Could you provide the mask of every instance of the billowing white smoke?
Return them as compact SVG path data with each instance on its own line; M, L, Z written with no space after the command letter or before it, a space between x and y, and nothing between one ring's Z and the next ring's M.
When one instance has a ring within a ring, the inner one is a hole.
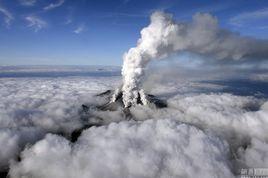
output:
M225 30L219 28L218 19L209 14L205 13L198 13L193 16L193 21L190 23L178 23L173 20L171 15L163 12L156 12L151 15L151 23L141 31L141 38L139 39L136 47L130 49L124 56L124 62L122 70L123 80L123 84L122 88L124 105L127 107L136 103L138 98L139 94L144 94L140 87L144 73L144 69L150 60L155 59L159 59L167 57L171 53L183 51L187 51L215 58L216 59L232 59L237 60L245 57L260 58L268 56L268 43L264 40L258 40L246 37L242 37L235 33Z

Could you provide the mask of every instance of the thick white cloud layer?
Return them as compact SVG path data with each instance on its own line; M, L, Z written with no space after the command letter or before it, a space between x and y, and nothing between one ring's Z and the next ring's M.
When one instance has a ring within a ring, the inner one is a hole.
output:
M13 165L10 173L12 177L43 177L72 178L76 177L93 178L97 177L102 178L109 178L128 177L132 178L169 177L232 177L226 158L228 152L228 148L227 144L217 138L207 135L200 130L192 126L181 124L168 119L166 120L150 120L139 123L133 122L122 122L118 124L113 123L106 127L92 128L85 131L76 144L72 145L66 140L61 137L53 135L47 135L45 139L35 144L32 148L25 150L22 154L23 160L21 163Z
M251 144L249 148L245 149L241 148L239 151L239 152L241 159L247 166L255 168L267 168L268 166L268 146L267 142L264 142L260 140L253 138L251 142Z
M32 127L22 127L20 128L12 128L0 129L0 145L1 143L0 150L0 171L8 169L8 165L12 159L17 159L22 148L27 144L32 144L36 142L38 140L42 139L45 134L42 130Z
M71 143L60 135L68 135L75 129L84 125L79 118L78 111L82 103L102 103L104 99L93 95L97 93L114 88L120 84L120 77L74 77L52 78L0 78L0 93L1 97L0 108L0 171L6 170L11 165L10 174L14 177L140 177L175 177L179 175L183 177L195 177L199 176L212 177L232 177L234 171L241 167L266 167L268 158L268 126L268 100L251 96L238 96L220 92L225 86L203 82L206 77L202 76L200 80L190 77L190 79L177 77L169 80L157 80L150 84L146 84L152 94L167 99L168 108L162 109L155 109L149 106L137 106L129 108L137 121L121 121L125 119L120 111L91 111L96 115L103 119L103 123L107 126L89 128L82 133L77 142ZM19 155L22 161L15 161Z
M24 79L12 78L4 78L0 79L0 95L1 99L0 106L0 170L6 168L11 159L16 159L19 155L20 150L28 143L33 143L44 137L46 132L59 133L67 135L71 133L73 130L82 126L81 120L79 118L78 111L83 103L91 101L92 102L100 102L91 97L97 93L113 87L119 80L115 78L113 79L108 77L104 78L46 78L42 79L38 78L28 78Z
M219 133L223 132L223 137L232 137L234 133L236 136L240 136L241 133L243 137L244 136L252 136L265 139L267 134L268 129L267 125L268 123L267 114L268 114L267 110L258 110L258 106L262 104L262 101L249 97L234 96L229 94L212 94L208 95L202 94L201 95L188 97L182 99L176 100L171 101L171 106L178 109L182 112L182 116L177 118L182 121L187 122L194 124L200 125L201 127L208 128L214 131ZM255 109L259 111L251 111ZM174 112L170 112L174 114Z
M0 143L3 144L5 144L1 147L0 154L0 161L1 159L0 166L1 168L6 167L10 159L15 157L18 152L18 135L14 134L12 131L8 130L1 130L0 133Z

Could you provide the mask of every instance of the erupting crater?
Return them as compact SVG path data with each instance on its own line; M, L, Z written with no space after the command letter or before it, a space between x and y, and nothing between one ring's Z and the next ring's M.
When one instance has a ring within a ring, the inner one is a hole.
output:
M125 106L123 100L123 92L119 90L108 90L106 91L95 95L95 97L100 97L100 98L105 100L106 101L102 104L82 104L80 112L80 116L82 121L84 121L83 126L82 128L77 129L73 131L70 138L72 142L75 142L81 134L83 130L84 130L93 126L101 126L106 124L105 119L108 119L106 118L102 118L100 114L99 113L108 111L111 112L120 112L123 117L126 120L136 120L134 115L131 112L131 107L134 107L138 105L143 105L150 108L155 109L160 109L168 107L167 103L165 100L161 99L154 95L150 94L138 93L136 101L136 103L131 105Z

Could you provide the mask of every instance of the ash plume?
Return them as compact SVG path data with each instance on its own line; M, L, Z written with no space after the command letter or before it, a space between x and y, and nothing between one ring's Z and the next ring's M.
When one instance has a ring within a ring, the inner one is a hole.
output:
M123 94L123 100L125 107L128 107L136 104L139 96L144 95L141 85L144 74L144 70L147 64L153 59L162 59L173 53L178 53L184 51L186 51L202 55L219 60L264 59L266 59L268 55L268 44L267 40L261 40L248 37L244 37L236 33L220 28L218 22L217 18L207 13L198 13L193 16L192 22L186 23L174 21L171 14L157 11L151 15L151 23L146 27L141 30L141 36L137 43L136 47L130 49L123 57L124 61L122 70L123 82L122 90ZM142 104L146 104L146 100L144 99Z

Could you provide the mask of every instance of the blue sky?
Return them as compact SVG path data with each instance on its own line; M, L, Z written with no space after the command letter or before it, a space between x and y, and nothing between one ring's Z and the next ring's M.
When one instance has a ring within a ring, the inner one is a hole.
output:
M198 1L194 0L189 0L185 1L179 0L0 0L0 65L121 65L123 53L135 45L138 38L140 30L149 23L149 17L152 12L156 10L162 10L172 13L177 21L189 21L195 12L208 12L218 17L220 25L224 28L232 30L245 35L263 39L268 39L268 0L227 0L223 1L207 0Z

